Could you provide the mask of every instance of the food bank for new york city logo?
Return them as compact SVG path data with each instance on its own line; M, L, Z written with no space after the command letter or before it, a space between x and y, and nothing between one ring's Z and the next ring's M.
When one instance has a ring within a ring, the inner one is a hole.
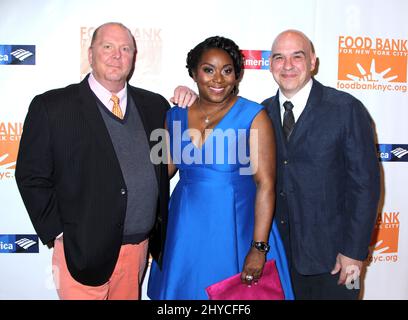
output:
M379 214L377 220L373 235L370 246L373 248L373 254L392 253L397 253L398 251L399 228L400 226L399 216L400 212L384 212L381 214Z
M22 123L10 123L0 122L0 181L9 178L13 178L14 176L15 167L17 156L22 130Z
M339 49L338 80L349 81L382 82L407 82L407 59L408 53L407 44L407 40L397 39L388 39L363 37L339 36L338 49Z

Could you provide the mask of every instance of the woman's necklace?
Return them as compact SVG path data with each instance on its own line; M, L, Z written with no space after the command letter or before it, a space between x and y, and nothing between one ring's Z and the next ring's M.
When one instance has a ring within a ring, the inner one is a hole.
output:
M198 101L198 105L200 112L205 116L204 120L205 126L206 129L208 127L211 121L211 118L217 114L221 111L225 109L229 104L229 100L222 106L217 109L211 113L206 113L201 105L200 100Z

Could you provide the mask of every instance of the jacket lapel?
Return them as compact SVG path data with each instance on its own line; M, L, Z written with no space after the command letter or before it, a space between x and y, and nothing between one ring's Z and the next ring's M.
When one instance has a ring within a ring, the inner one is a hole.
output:
M281 146L284 155L285 154L287 153L286 140L283 130L282 123L280 108L279 96L278 92L272 99L272 104L270 110L270 116L272 120L275 131L276 138L275 136L275 138L277 143Z
M323 91L322 85L317 81L313 79L313 83L311 91L305 107L303 111L300 116L296 122L295 126L288 142L288 146L295 144L297 140L301 137L310 126L313 122L313 119L315 115L314 109L319 107L321 104L322 95Z
M128 86L128 95L130 95L133 101L142 123L146 134L147 139L149 143L149 146L152 147L150 140L150 136L152 129L150 125L149 126L148 115L147 113L149 109L148 101L147 103L142 95L141 95L129 85Z
M79 109L83 114L89 126L94 133L95 138L98 143L105 152L105 157L111 157L110 161L111 160L118 161L116 155L110 136L100 112L97 105L96 98L89 86L88 81L88 75L80 84Z
M128 84L128 93L132 98L137 111L139 115L145 131L148 144L149 143L150 151L157 142L151 141L150 136L153 129L152 126L148 120L150 116L157 116L159 115L149 114L149 110L152 110L149 107L149 101L146 100L144 96L140 94L132 87ZM161 165L154 165L156 176L159 182Z

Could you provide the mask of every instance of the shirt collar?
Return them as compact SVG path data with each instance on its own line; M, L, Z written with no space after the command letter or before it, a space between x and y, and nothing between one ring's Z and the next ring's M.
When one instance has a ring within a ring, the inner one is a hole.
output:
M296 93L291 99L286 98L283 93L279 89L279 99L280 107L284 109L283 104L286 101L291 101L294 106L295 107L299 110L303 110L306 105L313 84L313 80L311 79L310 79L303 88Z
M112 93L100 84L93 75L92 72L88 78L88 82L91 89L98 98L106 107L110 109L112 104L110 100ZM115 94L119 99L119 103L121 107L123 112L124 112L125 109L127 104L127 84L126 82L124 88Z

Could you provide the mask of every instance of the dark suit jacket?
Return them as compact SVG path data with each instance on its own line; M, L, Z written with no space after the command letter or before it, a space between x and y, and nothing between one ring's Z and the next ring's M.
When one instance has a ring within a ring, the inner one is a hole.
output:
M380 173L371 118L361 102L349 94L324 86L313 79L313 85L305 108L297 121L288 143L284 139L278 95L268 99L263 102L273 122L276 134L277 152L277 184L276 217L278 225L283 229L279 220L288 218L290 233L290 238L285 241L287 250L291 252L291 262L299 273L309 275L328 272L333 269L338 252L355 259L362 260L366 258L371 236L376 219L380 188Z
M73 278L86 285L96 286L105 283L111 275L116 263L122 240L127 198L126 185L108 132L97 105L95 97L88 84L88 76L81 83L50 91L35 97L31 103L24 125L16 167L16 179L22 197L34 227L43 243L47 243L63 232L64 236L64 247L68 268ZM163 128L165 114L169 107L168 102L160 95L128 85L128 92L135 102L151 147L158 142L150 142L150 134L154 129ZM158 200L157 223L151 238L151 252L156 259L161 260L161 251L166 228L169 189L167 165L155 165L160 195Z

